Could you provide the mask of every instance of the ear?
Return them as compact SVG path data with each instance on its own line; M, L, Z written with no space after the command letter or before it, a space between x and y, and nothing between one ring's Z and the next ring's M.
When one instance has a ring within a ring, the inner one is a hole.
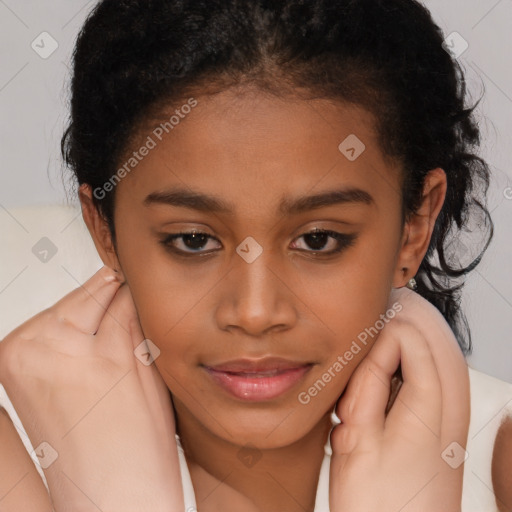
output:
M92 190L89 184L82 184L79 189L79 197L81 205L83 218L94 242L97 251L104 264L113 269L120 274L121 281L125 281L121 268L114 246L107 221L101 216L92 199Z
M393 283L393 288L400 288L406 285L411 278L415 276L428 248L435 223L444 203L447 187L446 175L443 169L437 168L427 174L424 185L422 203L418 211L405 223L400 251L398 256Z

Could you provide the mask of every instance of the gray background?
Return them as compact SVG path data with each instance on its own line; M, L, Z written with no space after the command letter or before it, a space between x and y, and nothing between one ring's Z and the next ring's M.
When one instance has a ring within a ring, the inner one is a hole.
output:
M494 241L480 264L467 281L462 302L473 334L474 352L468 359L472 367L512 383L512 242L512 174L510 167L512 160L512 89L511 52L512 2L508 0L431 0L425 3L447 36L457 31L470 45L459 58L465 69L473 99L478 99L485 90L485 95L478 108L484 139L482 155L490 163L493 175L489 196L489 206L496 228ZM60 139L67 114L67 89L69 61L76 33L96 1L72 0L0 0L0 149L2 169L0 173L0 208L7 212L13 207L30 204L64 203L66 199L62 165L59 154ZM47 32L58 42L58 48L48 59L42 59L30 46L43 32Z

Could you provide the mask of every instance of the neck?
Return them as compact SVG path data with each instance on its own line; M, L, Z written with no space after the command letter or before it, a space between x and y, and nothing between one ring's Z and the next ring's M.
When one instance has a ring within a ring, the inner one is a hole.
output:
M196 498L197 505L199 512L240 512L280 511L295 512L313 512L314 508L319 475L324 456L324 447L331 428L330 411L324 415L314 428L304 437L287 446L263 450L235 444L215 435L196 420L182 404L174 398L178 433L184 450Z

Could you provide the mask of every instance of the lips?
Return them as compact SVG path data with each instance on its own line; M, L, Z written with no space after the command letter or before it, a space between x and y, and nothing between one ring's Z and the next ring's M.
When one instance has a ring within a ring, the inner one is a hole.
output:
M204 368L215 383L232 396L245 401L266 401L274 399L289 391L303 379L314 364L294 361L273 357L256 360L244 359L233 360L210 366L204 366Z
M214 365L206 365L206 367L216 371L230 373L243 373L262 374L266 372L283 372L281 371L300 368L309 364L310 363L298 362L276 357L267 357L269 358L255 359L238 359Z

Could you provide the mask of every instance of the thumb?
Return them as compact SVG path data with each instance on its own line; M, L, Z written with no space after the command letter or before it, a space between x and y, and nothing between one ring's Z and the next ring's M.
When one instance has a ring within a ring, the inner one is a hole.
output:
M161 438L174 445L175 423L170 393L154 362L160 355L160 351L156 345L144 335L129 285L125 281L114 298L102 324L98 332L99 337L108 336L110 345L114 351L122 351L130 358L136 369L149 411L157 427L161 433ZM115 352L115 357L119 358L119 352Z

